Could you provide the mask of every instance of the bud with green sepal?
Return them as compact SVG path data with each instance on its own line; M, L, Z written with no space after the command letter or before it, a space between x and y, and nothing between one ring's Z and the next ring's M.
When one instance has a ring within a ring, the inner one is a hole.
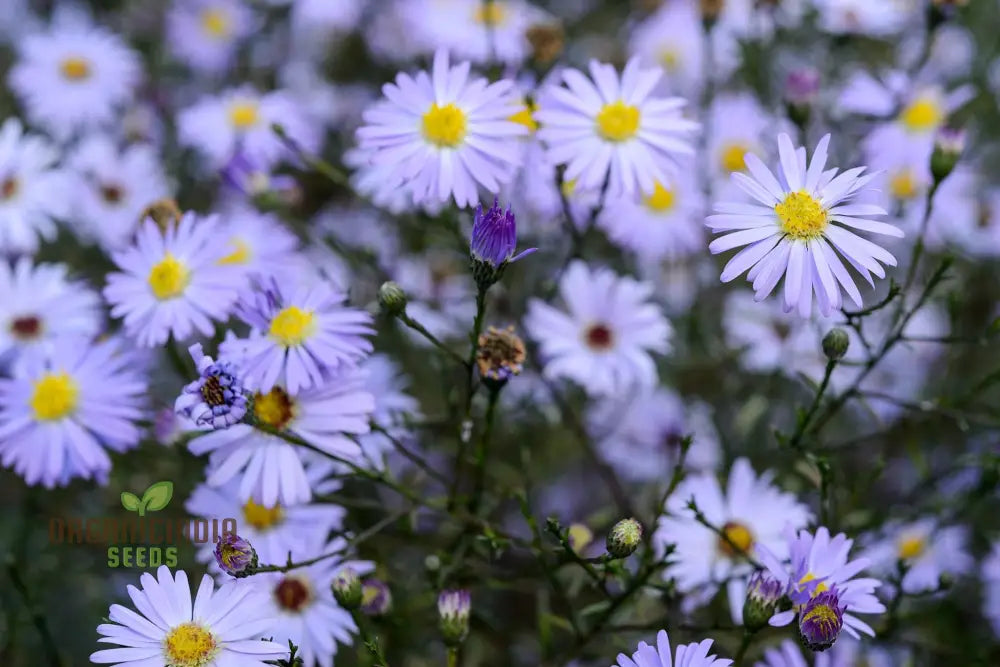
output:
M753 574L748 584L747 593L743 608L743 619L744 625L748 630L755 632L767 626L770 619L776 611L781 600L785 593L784 587L780 582L764 571L758 571Z
M965 148L966 138L965 131L958 129L945 127L940 129L935 137L934 146L931 158L931 172L934 179L935 187L951 174L955 168Z
M448 647L458 647L467 637L469 629L469 620L471 609L471 598L468 590L452 590L441 592L438 599L439 625L443 640Z
M258 556L250 542L233 533L224 533L217 541L214 551L216 562L224 572L236 578L244 578L254 573L258 565Z
M404 291L396 282L389 281L382 284L378 291L378 302L382 310L386 313L392 316L397 316L401 314L405 311L407 304L407 297Z
M643 534L642 525L634 518L622 519L614 525L608 535L606 541L607 552L613 559L621 559L626 558L635 552L642 540Z
M838 327L830 330L822 340L822 345L823 351L828 360L833 361L838 361L843 358L847 351L849 346L849 338L847 333L842 329Z
M363 597L362 585L359 577L356 571L349 567L345 567L338 571L331 584L331 589L334 597L340 606L349 611L352 611L360 607Z

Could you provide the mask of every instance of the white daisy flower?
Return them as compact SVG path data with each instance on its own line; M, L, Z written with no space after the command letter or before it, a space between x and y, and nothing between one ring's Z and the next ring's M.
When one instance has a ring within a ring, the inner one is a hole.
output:
M466 207L479 203L479 186L494 194L513 177L522 157L520 145L510 139L529 132L524 126L508 119L520 109L511 81L505 80L490 84L483 78L469 78L469 62L450 67L447 51L439 50L435 55L431 74L421 70L414 78L400 72L395 81L382 87L386 98L364 112L365 125L356 131L361 149L375 151L370 159L373 164L386 166L385 177L391 182L405 181L412 188L415 204L430 201L446 202L452 196L459 207Z
M884 37L899 33L918 16L917 10L919 3L906 0L886 0L879 2L871 2L867 0L812 0L820 14L820 28L834 34L856 34L874 37Z
M239 204L226 212L219 233L224 242L226 254L218 260L219 264L237 267L243 270L248 277L264 278L291 279L297 272L301 259L298 255L299 240L275 215L261 212L247 205Z
M629 54L642 57L645 63L658 63L664 70L664 86L670 92L694 100L700 94L704 81L704 65L705 47L704 24L697 3L687 0L664 3L651 15L636 25L629 39Z
M358 630L349 612L339 606L333 596L331 585L338 572L345 567L349 567L360 576L371 572L375 566L369 561L358 561L335 557L330 557L308 566L281 573L262 573L240 583L252 586L256 590L267 591L265 610L275 619L266 632L274 641L286 644L290 640L295 643L306 667L333 667L339 643L350 647ZM300 561L340 551L346 553L348 544L342 537L328 542L315 542L307 548L293 552L293 559ZM288 553L288 548L279 548L272 552L257 550L262 563L284 563Z
M740 364L748 371L760 373L782 372L790 374L804 372L811 377L821 376L827 361L822 353L821 340L825 332L818 328L815 323L785 312L778 302L757 303L752 292L745 290L735 290L727 295L723 310L723 324L727 346L740 352ZM795 360L790 367L789 360Z
M907 594L917 594L937 589L942 575L954 576L966 574L972 569L974 562L968 551L969 530L966 526L941 526L935 518L930 517L902 525L896 523L885 526L880 532L885 536L866 550L863 555L872 562L871 571L885 575L891 575L897 571L897 564L902 561L907 568L902 580L902 591Z
M0 379L0 462L7 467L11 467L31 485L40 483L48 488L64 485L74 478L93 479L105 484L112 463L105 449L121 452L137 444L143 434L136 422L146 416L143 407L147 384L135 367L135 356L127 353L119 338L93 344L87 339L64 340L50 350L22 355L10 379Z
M177 340L185 340L195 330L208 337L214 332L213 321L225 320L238 296L242 273L233 267L218 263L226 254L225 245L213 241L218 231L218 219L215 215L201 220L196 214L189 212L176 225L171 224L164 232L149 218L138 231L135 245L126 250L113 253L112 257L122 272L109 274L103 293L110 304L112 317L122 318L126 332L144 347L159 347L171 336Z
M338 34L348 33L358 25L366 4L366 0L340 0L334 3L327 0L293 0L290 21L293 39L293 48L300 52L304 50L311 53L323 54L322 49L328 49L330 40Z
M29 119L61 140L67 139L79 130L109 126L116 118L119 110L131 100L141 75L141 64L137 55L120 38L103 27L92 25L79 15L59 11L48 31L25 36L20 40L18 61L9 73L9 84L21 100Z
M253 13L241 0L182 0L173 4L166 16L167 38L165 42L175 57L195 70L213 73L222 72L231 65L240 41L253 32L256 26Z
M94 240L104 249L110 251L119 250L130 243L139 225L142 212L152 203L169 195L169 189L155 149L150 145L138 144L120 150L114 140L107 136L94 134L87 137L75 149L69 158L67 165L75 181L77 198L69 217L76 223L73 229L83 240Z
M156 665L172 665L176 667L267 667L264 661L288 655L288 645L260 639L270 635L274 620L269 614L265 590L233 581L216 590L210 575L203 576L193 603L188 579L184 570L178 570L174 576L166 566L160 566L155 577L147 572L140 576L141 589L128 585L128 593L139 614L119 604L111 604L108 618L111 622L97 626L102 641L122 647L97 651L90 655L91 662L101 664L113 663L125 667L152 667Z
M685 461L685 470L700 472L715 470L720 458L719 437L711 418L710 407L701 403L686 405L677 394L665 388L658 388L652 391L645 391L620 401L608 400L598 403L588 415L588 429L598 437L598 453L626 478L636 481L649 481L669 479L679 460L683 438L692 434L693 440Z
M570 264L560 282L559 290L568 313L562 312L538 299L530 300L524 328L539 345L546 378L569 378L579 384L592 396L620 396L630 390L654 387L657 381L657 371L650 352L667 353L672 329L659 306L649 300L653 293L653 285L618 276L607 268L590 269L579 259Z
M246 422L225 429L212 431L191 440L188 448L196 455L211 453L207 482L212 487L222 486L238 475L240 480L238 496L241 501L252 501L269 509L280 503L286 506L308 502L312 496L311 484L307 476L302 451L281 438L258 429ZM307 390L293 396L277 385L267 392L254 394L253 409L254 419L274 429L295 434L322 451L362 464L361 449L353 437L370 432L369 419L375 405L374 397L364 389L363 378L359 372L353 370L329 377L325 385Z
M346 510L342 507L328 503L310 503L288 506L278 503L272 506L265 506L250 500L239 500L239 480L234 479L218 488L203 483L197 486L184 507L193 516L209 518L232 517L237 519L239 536L251 543L259 553L279 553L301 549L317 541L325 541L331 532L342 529ZM230 578L218 566L214 554L215 545L209 542L198 545L198 561L207 563L210 572L222 583ZM310 483L319 483L326 470L323 466L306 465L306 476ZM326 491L337 491L341 483L337 481Z
M27 258L22 258L12 266L0 261L0 294L4 295L0 303L0 360L4 360L12 351L22 351L38 348L50 352L61 337L72 337L91 339L99 333L104 320L99 295L81 282L70 280L68 266L61 264L34 264Z
M615 667L670 667L674 665L678 667L729 667L733 660L717 658L714 654L708 654L714 641L709 639L684 645L677 645L676 653L672 650L666 630L661 630L657 635L656 647L651 646L645 642L640 642L635 653L630 657L624 654L618 654Z
M758 300L766 299L784 275L784 308L789 311L796 308L803 317L810 316L814 290L821 313L826 316L842 305L842 288L860 309L863 305L860 292L841 260L840 255L874 287L872 273L881 278L886 277L882 264L896 266L896 260L888 251L852 232L849 228L897 237L904 233L892 225L872 220L867 216L887 214L879 205L849 203L875 176L862 174L864 166L837 174L837 169L825 170L830 135L821 139L807 168L805 148L795 149L788 135L781 134L778 141L781 166L780 181L754 154L746 154L745 160L751 175L732 174L736 184L754 199L755 203L719 203L715 205L716 214L708 217L706 224L715 232L729 232L713 241L709 247L713 254L747 245L728 262L721 275L722 282L729 282L748 271Z
M773 472L756 475L747 458L740 458L734 462L724 490L714 474L701 474L687 477L667 500L665 515L660 518L652 541L662 554L668 544L676 544L671 564L664 572L664 578L675 578L679 592L689 594L684 603L690 608L711 598L724 582L734 623L742 623L742 610L747 588L747 579L754 568L734 549L734 545L750 555L758 545L764 545L784 557L788 557L787 526L794 530L804 527L811 518L810 511L791 494L782 491L772 484ZM692 498L709 523L724 532L728 541L697 521L687 504Z
M312 153L317 152L322 142L321 129L312 124L294 99L284 91L278 90L262 94L250 86L226 90L217 96L203 98L190 107L180 111L177 117L179 142L205 155L213 168L221 168L239 151L253 163L266 169L292 154L273 130L272 124L280 124L288 136L306 151Z
M550 86L547 93L552 99L533 114L541 126L537 135L547 146L552 163L566 165L565 180L576 180L577 187L599 190L608 178L610 195L652 194L657 182L663 183L680 168L677 158L695 154L687 138L700 127L680 115L686 101L680 98L650 97L662 74L661 68L642 69L637 58L631 58L620 77L611 65L591 61L589 68L593 82L577 69L563 70L562 77L568 88Z
M8 254L34 253L39 247L39 238L46 241L53 240L57 231L54 219L63 217L68 211L66 194L67 180L64 172L56 168L58 153L47 141L37 136L26 134L19 120L9 117L0 128L0 252Z
M708 167L714 179L718 180L726 197L737 194L724 189L731 184L731 173L747 173L746 154L750 152L762 160L767 159L768 153L763 140L764 135L774 127L776 120L764 110L760 103L752 94L720 94L713 99L708 122ZM745 197L737 188L730 188Z
M666 259L674 261L701 251L704 247L704 195L690 171L685 170L663 183L656 182L652 193L648 195L634 194L612 199L605 205L597 219L597 223L614 243L637 254L644 262Z

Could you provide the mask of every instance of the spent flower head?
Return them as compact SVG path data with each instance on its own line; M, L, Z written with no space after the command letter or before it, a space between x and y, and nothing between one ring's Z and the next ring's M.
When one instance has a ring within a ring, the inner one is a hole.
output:
M502 330L491 326L486 333L479 336L476 362L480 373L486 382L496 383L500 385L506 383L510 376L519 374L526 356L524 342L514 331L513 325Z
M217 362L203 353L201 343L190 346L189 351L197 366L200 377L184 387L181 394L175 401L175 412L194 420L198 426L210 426L214 429L227 428L243 420L248 410L248 401L239 369L232 362Z

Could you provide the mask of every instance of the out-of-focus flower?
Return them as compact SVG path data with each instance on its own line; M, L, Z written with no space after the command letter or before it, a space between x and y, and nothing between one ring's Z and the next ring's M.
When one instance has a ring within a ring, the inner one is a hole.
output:
M470 245L470 252L472 260L474 277L480 290L484 290L500 279L507 265L535 252L537 248L528 248L515 255L517 237L515 216L512 212L510 206L504 212L495 197L492 207L484 212L482 204L478 205L475 213Z
M31 121L63 141L80 130L108 127L115 119L119 111L131 98L141 76L141 64L137 55L120 38L103 27L91 25L81 14L59 11L48 30L24 36L19 43L19 58L9 75L9 84L21 100Z
M871 564L867 558L847 560L853 542L842 533L832 538L827 528L820 526L814 534L804 529L796 533L793 528L786 529L786 548L792 562L789 567L765 545L756 544L756 554L774 577L787 583L790 598L795 605L794 609L776 614L770 621L770 625L779 627L791 623L797 614L802 615L807 604L814 598L835 588L844 630L857 640L860 632L874 637L874 630L855 614L877 614L885 611L885 607L873 593L881 583L877 578L854 578ZM824 604L832 605L832 600L826 600ZM846 609L851 613L845 613L842 608Z
M214 550L216 562L223 572L237 578L241 578L251 575L258 564L258 556L251 543L245 539L233 533L225 533L219 537Z
M367 433L370 429L368 419L374 407L374 398L364 390L358 372L352 370L327 376L325 384L291 395L278 385L264 393L258 392L253 397L252 420L269 428L296 434L317 448L342 458L362 463L359 446L349 436ZM207 481L212 486L219 486L238 476L241 480L239 492L241 500L252 500L266 507L274 507L279 501L285 505L307 502L313 495L300 450L278 436L267 433L248 423L239 423L222 430L216 430L191 440L188 448L197 455L211 453Z
M774 126L775 121L751 94L721 94L713 100L708 121L707 161L710 172L719 182L718 190L721 195L747 197L744 193L731 186L731 173L747 173L746 155L750 153L763 160L768 157L763 141L764 133ZM733 122L733 118L739 118L739 122Z
M773 473L767 472L757 476L746 458L740 458L734 462L724 491L713 472L690 476L681 483L667 501L667 514L660 518L653 542L659 553L664 553L668 544L676 544L671 564L664 572L664 577L675 578L679 591L686 594L684 604L690 609L714 595L720 581L725 581L730 609L734 622L740 623L747 590L747 580L753 569L739 551L749 554L763 545L782 554L788 554L785 527L797 529L805 526L811 515L807 507L772 484ZM692 498L709 523L723 532L727 540L698 522L687 504ZM782 574L780 581L788 579Z
M363 600L361 608L362 612L370 616L380 616L386 614L391 609L392 603L391 591L387 584L378 579L370 578L363 582Z
M521 148L509 139L529 132L524 126L508 120L519 110L511 81L505 80L489 84L482 78L469 79L469 63L450 66L447 51L440 50L435 54L432 72L421 71L414 77L401 73L382 89L387 96L364 113L365 125L357 130L360 148L372 151L370 161L385 166L385 177L392 183L407 182L417 204L429 201L445 202L452 196L459 207L466 207L477 201L479 185L493 193L512 179L521 161Z
M263 664L263 660L288 656L288 644L258 638L270 634L274 618L268 613L265 590L232 581L216 591L209 576L204 574L193 604L187 574L181 569L172 574L166 566L160 566L155 576L145 572L140 576L141 590L129 585L129 593L139 613L117 604L111 605L108 617L111 622L97 627L102 641L123 647L97 651L90 655L91 662L101 664L112 663L126 667L138 667L154 661L179 665L214 664L225 662L244 665Z
M286 135L305 151L314 153L319 149L322 138L317 127L306 118L300 108L285 91L277 90L263 94L249 86L226 90L216 96L203 98L190 107L180 111L177 117L179 142L204 155L212 168L221 169L240 151L251 162L267 169L283 159L295 158L272 128L274 124L280 125Z
M22 258L13 265L0 261L0 334L0 363L6 361L11 354L38 348L50 351L62 337L85 339L93 338L102 328L102 316L99 295L81 282L70 280L68 269L64 264L33 264L29 258Z
M56 235L55 219L64 217L68 210L66 193L69 188L65 172L55 167L58 155L54 148L43 138L25 133L21 122L16 118L8 118L0 128L0 252L8 254L35 253L39 244L39 238L50 242Z
M243 271L249 279L265 280L272 278L281 281L294 279L303 260L297 253L299 246L299 239L275 216L257 211L246 205L237 205L225 213L222 224L218 232L227 253L217 262L221 265L232 266Z
M664 70L663 84L669 92L681 95L689 99L697 99L704 82L704 25L693 1L682 0L662 3L655 13L637 24L629 39L629 54L641 57L645 63L658 63Z
M310 280L297 285L285 297L276 282L242 299L236 314L255 330L247 339L234 339L223 344L224 355L240 359L248 388L266 393L279 384L292 397L304 390L323 385L325 373L343 367L353 367L373 349L367 337L372 333L370 313L343 305L346 295L324 280Z
M796 151L787 135L781 134L778 141L781 165L781 181L753 154L746 155L746 163L753 178L739 173L733 174L734 182L755 200L755 204L721 203L715 205L716 214L708 217L707 224L714 232L730 232L712 242L708 248L715 254L746 245L728 262L721 276L722 282L728 282L748 271L758 300L766 298L784 276L784 306L787 311L795 309L804 317L810 316L814 291L822 315L827 316L842 305L842 288L860 309L863 305L860 293L837 252L874 286L871 274L885 278L883 263L894 267L897 261L888 251L852 232L849 228L898 237L904 233L892 225L872 220L867 216L886 215L885 210L876 205L847 203L871 181L872 175L862 175L863 166L837 174L837 170L825 171L830 135L821 139L807 168L803 149Z
M856 34L874 37L885 37L899 33L909 23L918 16L917 9L920 3L892 2L870 2L866 0L812 0L820 14L820 28L834 34Z
M156 347L166 342L169 337L184 341L195 330L208 337L214 332L213 320L220 321L226 319L238 295L241 273L230 266L218 263L225 255L225 245L212 242L219 233L219 220L217 216L202 218L190 212L182 217L179 223L162 230L151 220L145 221L137 233L135 245L111 255L121 272L108 274L103 294L112 306L111 316L123 319L126 333L144 347Z
M931 517L906 524L891 523L879 531L883 537L864 552L864 556L872 562L872 570L888 576L896 572L898 563L902 562L906 569L902 582L902 593L917 594L937 589L940 585L942 577L952 577L968 573L973 568L974 562L968 551L969 530L964 526L940 526L938 521Z
M569 265L560 283L559 291L569 312L564 313L536 298L529 303L525 326L530 336L539 343L546 378L569 378L579 384L592 396L623 396L627 391L655 386L657 374L650 352L667 353L672 329L658 306L648 300L652 296L653 285L617 275L607 268L591 270L579 259Z
M137 422L145 417L144 404L147 382L133 367L134 358L125 353L119 338L93 344L90 340L65 338L48 350L23 355L9 379L0 379L0 463L14 469L29 485L42 484L47 488L64 485L76 477L105 483L112 464L106 449L122 452L138 444L143 434Z
M567 530L567 540L571 548L577 555L581 555L593 541L593 532L587 525L580 523L574 523L569 526Z
M599 189L608 178L609 194L616 196L654 193L656 182L664 183L681 168L679 158L695 154L688 138L699 128L698 124L682 117L681 112L686 103L682 98L666 98L650 96L663 73L659 67L643 69L638 58L632 57L620 76L612 65L591 61L589 68L593 82L577 69L566 69L561 74L567 87L551 86L547 93L551 98L534 114L541 127L537 135L547 146L549 159L556 165L567 165L564 178L585 189Z
M440 592L437 603L439 618L439 625L445 644L449 646L458 646L464 641L468 634L469 628L469 619L471 611L471 598L468 590L449 590Z
M269 593L262 606L273 619L272 623L258 634L287 647L290 640L297 646L305 666L333 667L338 645L350 646L358 629L349 612L338 604L334 598L331 585L340 569L346 566L361 574L371 571L373 564L367 561L346 560L332 556L306 566L279 573L258 573L243 583L257 590ZM294 559L303 561L340 551L345 551L346 543L342 537L330 541L318 540L294 553ZM287 558L287 548L268 553L258 547L260 561L266 563L284 563Z
M166 17L167 35L166 42L174 56L195 70L212 73L221 72L232 64L239 41L253 32L255 24L251 9L239 0L181 0L173 4Z
M121 150L110 136L94 134L89 136L79 144L71 155L67 165L75 182L76 194L70 216L74 222L73 231L85 241L95 241L106 251L120 250L129 244L140 224L142 212L150 203L169 195L168 186L155 149L147 145L133 145Z
M635 653L630 657L624 654L618 654L616 663L617 667L661 667L665 665L674 665L688 667L729 667L733 660L717 658L714 654L709 654L714 640L708 639L676 647L676 653L672 650L666 630L660 630L657 635L657 642L655 647L651 646L645 642L640 642Z
M200 377L184 387L181 394L175 402L175 411L191 419L199 426L209 426L214 429L227 428L241 421L247 410L247 400L238 368L232 362L216 362L202 352L202 347L199 343L190 347L189 351L196 364Z

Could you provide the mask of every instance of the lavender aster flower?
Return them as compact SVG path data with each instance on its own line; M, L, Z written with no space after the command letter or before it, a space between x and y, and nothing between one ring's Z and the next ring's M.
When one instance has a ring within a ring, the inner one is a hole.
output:
M841 605L837 588L833 587L818 594L809 600L802 609L799 616L799 627L800 639L805 647L813 651L824 651L833 646L843 627L844 619L843 615L847 605Z
M258 556L250 542L233 533L224 533L217 542L214 552L216 561L222 570L233 577L240 578L249 576L258 564Z
M501 208L496 197L493 206L484 213L482 204L478 205L475 214L470 249L472 260L473 273L480 290L485 290L500 279L507 265L536 251L536 248L527 249L515 255L517 237L516 230L516 220L509 205L506 211Z
M378 616L383 615L389 611L392 601L391 592L387 584L377 579L371 578L364 582L362 588L362 596L361 611L367 615L372 616Z
M235 364L226 362L216 362L210 357L203 354L201 343L190 346L189 351L197 366L201 377L185 386L175 403L175 412L192 419L199 425L209 425L214 429L224 429L241 421L247 412L248 404L240 374Z
M441 592L438 598L438 608L440 620L440 629L445 643L450 646L456 646L462 643L468 634L471 605L470 593L466 590L451 590Z

